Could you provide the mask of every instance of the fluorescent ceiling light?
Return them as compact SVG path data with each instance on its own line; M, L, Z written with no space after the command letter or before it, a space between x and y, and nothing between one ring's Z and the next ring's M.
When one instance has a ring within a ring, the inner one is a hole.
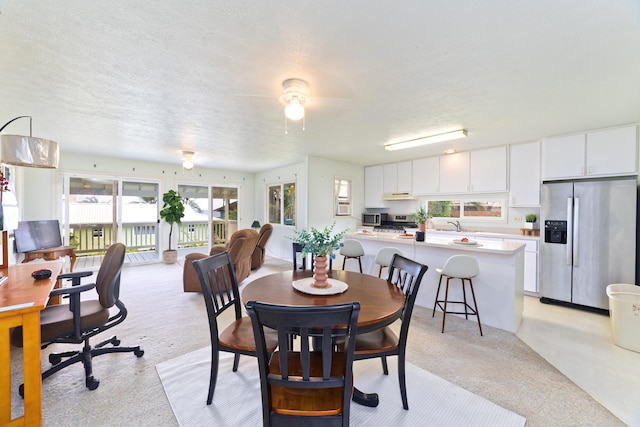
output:
M385 149L391 151L402 149L411 148L419 146L456 139L462 138L467 136L467 131L463 129L454 131L441 134L424 137L406 141L393 143L385 144Z

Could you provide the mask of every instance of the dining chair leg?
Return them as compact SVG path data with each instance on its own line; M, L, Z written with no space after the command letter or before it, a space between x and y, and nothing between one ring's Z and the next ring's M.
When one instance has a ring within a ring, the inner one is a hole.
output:
M233 372L236 372L238 369L239 362L240 356L241 355L237 353L235 354L234 355Z
M209 386L207 401L207 405L211 405L214 392L216 385L218 371L219 359L219 351L212 346L211 365L210 379Z
M402 401L404 410L408 410L408 402L406 386L406 380L405 359L405 355L402 350L398 355L398 368L399 382Z
M361 257L357 257L358 260L360 273L364 273L363 272L361 261Z
M388 375L388 369L387 360L386 356L382 356L381 359L382 366L384 375Z

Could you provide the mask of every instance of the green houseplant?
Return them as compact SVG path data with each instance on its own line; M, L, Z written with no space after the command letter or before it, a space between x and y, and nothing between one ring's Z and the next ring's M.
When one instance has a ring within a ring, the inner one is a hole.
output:
M428 211L425 208L421 203L412 215L412 216L414 220L418 225L421 231L425 231L426 227L426 222L428 221L429 217Z
M525 217L525 228L533 229L535 226L537 219L537 215L535 214L527 214Z
M327 257L335 258L334 251L340 248L342 245L341 241L348 229L332 235L335 226L335 222L330 226L326 226L322 231L312 227L310 231L304 230L296 231L293 236L289 237L293 241L304 246L301 253L303 257L311 253L314 257L314 264L313 281L312 286L322 288L329 286L327 271Z
M185 209L182 197L174 190L170 190L163 194L163 207L160 213L160 217L166 221L170 226L168 249L163 252L163 259L165 263L175 263L177 259L177 250L171 250L173 226L176 223L180 223L182 218L184 217L184 211Z

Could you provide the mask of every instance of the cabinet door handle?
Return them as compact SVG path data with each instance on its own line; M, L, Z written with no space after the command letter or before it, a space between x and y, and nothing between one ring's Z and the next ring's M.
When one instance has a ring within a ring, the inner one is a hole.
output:
M583 167L585 166L581 167L580 171L580 175L585 175L585 167Z

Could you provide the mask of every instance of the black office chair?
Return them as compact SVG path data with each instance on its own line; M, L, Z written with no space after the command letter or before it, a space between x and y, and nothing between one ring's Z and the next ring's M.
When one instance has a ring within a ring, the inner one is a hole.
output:
M336 305L304 307L272 305L249 301L246 308L252 323L257 348L262 396L263 426L286 426L297 425L320 426L348 426L353 385L352 364L357 322L360 307L358 302ZM265 336L265 329L278 331L279 350L270 355ZM301 337L299 352L288 348L291 333ZM336 338L343 338L343 351L336 352L332 341ZM316 343L312 348L311 341Z
M219 350L234 353L233 372L237 371L240 355L256 356L256 348L251 321L248 317L243 317L241 303L234 268L229 252L222 252L215 255L192 261L200 282L207 311L211 342L211 364L210 379L207 404L211 405L216 384L219 362ZM234 309L236 320L219 333L217 317L230 308ZM266 333L266 345L269 351L273 352L277 345L277 337L272 333Z
M92 358L103 354L121 352L132 352L139 358L145 353L139 346L131 347L120 347L120 340L114 336L93 346L89 342L90 338L123 322L127 315L127 311L119 296L121 271L126 251L125 244L115 242L106 252L94 283L81 285L81 279L92 275L92 272L78 272L59 275L58 279L71 281L72 286L55 289L49 294L53 296L62 295L69 299L69 304L52 305L44 309L40 315L42 349L54 343L63 344L85 344L82 350L49 354L49 362L53 365L42 374L42 380L66 367L78 362L82 362L85 370L85 384L88 389L95 390L99 385L99 381L92 376ZM23 333L22 328L18 327L12 332L11 343L16 346L22 347ZM81 293L96 288L98 300L81 300ZM119 311L111 316L110 310L115 305ZM25 392L22 384L19 390L21 397ZM104 347L111 343L112 347Z
M408 409L408 403L406 389L405 366L406 347L410 320L416 297L423 277L428 267L397 254L393 257L388 274L388 281L394 284L403 291L405 298L404 306L400 316L401 324L399 337L388 327L383 328L369 333L359 335L356 339L355 360L361 360L380 357L384 374L388 376L387 356L398 355L398 372L401 395L404 409ZM344 345L343 340L336 340L338 348L342 349Z

